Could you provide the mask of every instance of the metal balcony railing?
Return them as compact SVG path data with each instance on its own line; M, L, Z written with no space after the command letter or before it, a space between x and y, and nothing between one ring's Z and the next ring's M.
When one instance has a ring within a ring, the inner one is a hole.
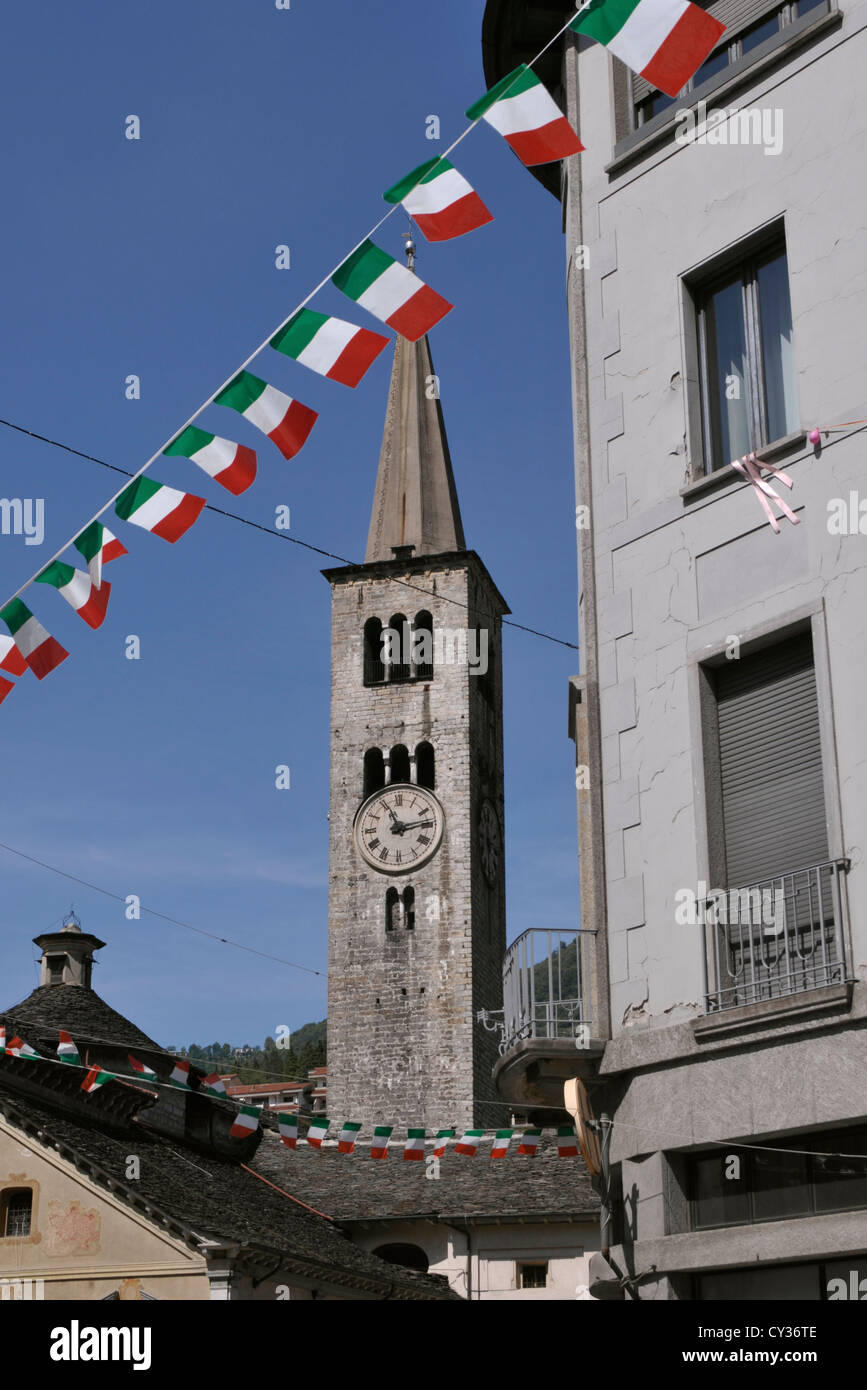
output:
M781 998L844 981L847 977L844 925L844 900L841 879L850 861L842 859L800 869L742 888L723 890L705 899L705 987L707 1012L712 1013L775 998Z
M505 953L503 969L503 1039L500 1051L504 1052L521 1040L532 1038L571 1039L581 1036L584 1029L580 991L579 929L569 929L560 931L532 928L516 939Z

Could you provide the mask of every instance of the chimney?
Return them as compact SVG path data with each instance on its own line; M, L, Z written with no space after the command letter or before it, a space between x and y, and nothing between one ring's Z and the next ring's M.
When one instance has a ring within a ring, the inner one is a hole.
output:
M94 951L107 944L91 934L82 932L80 923L74 912L70 912L61 931L43 934L33 939L42 952L40 986L75 985L91 988L91 978Z

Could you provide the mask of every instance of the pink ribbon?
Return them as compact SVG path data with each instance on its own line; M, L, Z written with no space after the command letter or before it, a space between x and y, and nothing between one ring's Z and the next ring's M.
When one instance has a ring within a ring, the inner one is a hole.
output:
M799 524L799 519L785 501L761 475L762 468L790 489L792 488L792 478L772 464L758 460L754 451L739 460L733 460L730 465L735 469L751 484L771 526L775 533L780 533L780 526L767 499L770 498L776 502L784 515L795 525Z

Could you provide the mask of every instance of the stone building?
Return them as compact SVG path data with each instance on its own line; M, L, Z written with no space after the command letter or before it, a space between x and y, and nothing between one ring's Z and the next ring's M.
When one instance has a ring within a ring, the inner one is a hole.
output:
M176 1060L100 998L89 986L93 952L104 944L72 924L35 940L43 951L41 984L26 999L0 1014L8 1044L18 1036L39 1054L39 1059L0 1054L0 1299L131 1300L452 1299L446 1279L388 1264L350 1241L336 1223L267 1181L250 1167L263 1132L238 1139L229 1134L237 1108L201 1093L194 1069L188 1091L165 1085ZM72 1036L84 1064L130 1075L130 1052L156 1075L161 1085L115 1078L91 1093L82 1092L83 1067L62 1064L56 1051L61 1028Z
M862 773L867 747L860 689L867 601L861 497L867 374L864 163L867 116L854 96L867 55L867 5L853 0L713 0L708 7L728 29L678 100L669 100L592 41L568 36L536 68L579 132L586 153L536 173L562 206L573 375L581 668L570 689L570 726L581 770L578 797L584 1018L591 1038L580 1065L596 1107L612 1116L612 1167L621 1195L609 1260L634 1298L825 1299L838 1276L867 1271L867 887L863 859L867 822ZM571 0L487 0L482 43L489 86L538 51L575 10ZM516 1104L569 1069L545 1039L515 1047L499 1066L500 1093ZM730 464L750 452L786 470L794 486L775 485L798 519L771 530L757 493Z

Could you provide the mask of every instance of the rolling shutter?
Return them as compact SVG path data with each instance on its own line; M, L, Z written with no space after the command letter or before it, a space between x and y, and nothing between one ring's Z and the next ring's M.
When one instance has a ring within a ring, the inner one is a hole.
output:
M715 670L727 888L747 886L801 867L817 865L828 859L828 853L817 696L811 637L806 633Z

